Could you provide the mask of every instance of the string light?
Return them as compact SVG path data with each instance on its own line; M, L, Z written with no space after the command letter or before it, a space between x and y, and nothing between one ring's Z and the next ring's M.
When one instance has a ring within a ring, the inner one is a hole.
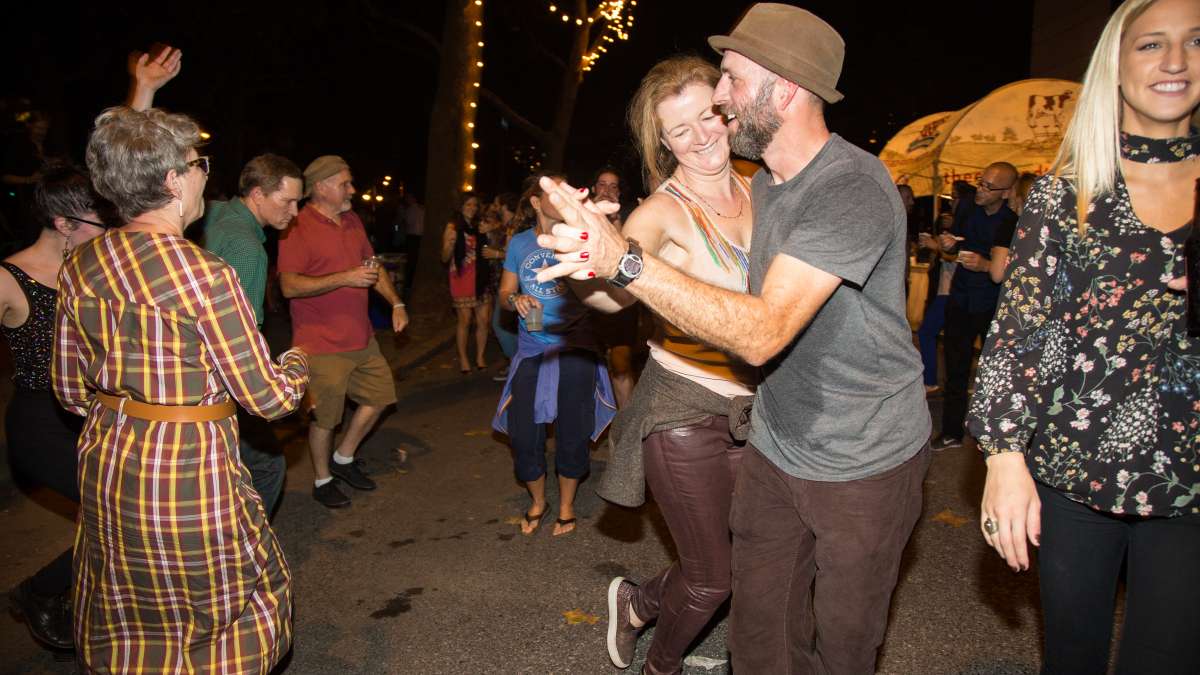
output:
M477 167L475 155L480 147L474 136L478 106L478 98L481 85L483 67L482 50L485 44L482 38L483 18L483 0L475 0L466 6L466 18L468 23L467 48L467 63L473 63L478 70L474 71L474 77L469 77L466 81L463 99L466 103L463 114L462 140L463 144L462 171L463 177L462 190L472 191Z
M558 16L565 24L573 20L576 26L582 27L585 21L590 25L594 25L598 18L602 25L582 59L582 71L586 73L592 69L602 54L608 53L603 43L614 44L618 41L627 41L634 24L633 8L637 6L636 0L603 0L591 15L574 17L567 13L563 13L556 4L548 4L549 13Z

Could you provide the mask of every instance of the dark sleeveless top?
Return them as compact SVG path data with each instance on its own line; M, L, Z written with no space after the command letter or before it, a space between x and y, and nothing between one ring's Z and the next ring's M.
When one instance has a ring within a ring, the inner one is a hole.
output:
M2 266L14 276L26 297L29 308L28 317L22 325L15 328L0 325L0 334L6 338L13 354L15 371L12 379L17 387L29 390L50 391L49 369L52 358L57 291L41 284L33 279L17 266L7 262L0 262Z

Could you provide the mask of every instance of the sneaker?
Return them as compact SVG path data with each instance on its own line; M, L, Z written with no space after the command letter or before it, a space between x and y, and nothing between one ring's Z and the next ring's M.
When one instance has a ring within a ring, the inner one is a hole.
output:
M930 445L931 449L936 452L939 452L947 449L959 447L963 445L963 439L948 436L944 436L935 440Z
M323 505L329 508L339 508L347 506L351 503L350 499L339 489L333 480L318 487L314 486L313 493L314 498Z
M631 598L636 589L635 585L621 577L614 577L608 589L608 617L607 646L610 659L617 668L627 668L631 663L634 656L639 629L633 626L629 619Z
M329 470L332 475L345 482L353 488L366 491L375 490L377 486L375 482L364 474L359 466L360 462L357 459L353 462L349 464L339 464L331 459L329 463Z

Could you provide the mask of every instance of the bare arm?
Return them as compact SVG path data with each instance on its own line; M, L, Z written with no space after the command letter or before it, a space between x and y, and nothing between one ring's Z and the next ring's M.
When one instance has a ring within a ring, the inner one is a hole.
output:
M448 223L444 231L443 236L441 254L441 258L443 263L449 262L451 258L457 233L453 223Z
M780 254L771 262L759 296L730 291L706 284L678 271L653 256L646 256L644 272L627 289L665 319L690 335L739 357L751 365L762 365L788 346L808 324L841 283L841 279L792 257Z
M669 236L682 220L686 227L686 217L678 206L668 197L655 193L649 197L631 213L621 230L621 234L638 242L645 252L652 254L660 253L666 244L679 239ZM637 302L638 298L628 291L614 286L601 279L580 281L569 280L572 289L585 305L600 312L615 313Z
M0 268L0 324L3 324L9 310L15 306L19 300L24 295L15 279L7 269Z
M155 93L181 71L182 51L165 45L155 56L145 53L135 53L130 55L128 67L131 78L130 90L126 100L126 105L135 110L144 111L152 107Z
M1009 254L1009 248L1005 247L993 246L990 251L989 272L990 277L993 283L1003 283L1007 266Z
M383 270L373 288L392 306L392 326L394 332L399 333L407 326L409 320L405 306L395 288L389 273Z
M533 296L520 293L518 277L513 272L505 270L502 275L498 291L500 295L502 308L516 311L521 317L525 317L531 308L541 306L541 302Z
M760 294L756 296L721 289L698 281L676 270L652 254L644 254L644 272L626 289L665 319L696 338L738 356L751 365L761 365L787 347L811 321L841 283L842 279L785 254L776 255L767 271ZM624 238L607 220L594 204L578 202L579 196L566 185L543 179L541 185L566 221L566 225L555 225L554 235L539 236L539 243L559 251L559 265L539 273L539 281L579 273L585 276L593 269L598 277L611 277L615 272L617 262L627 248ZM587 252L586 262L580 257Z
M287 298L301 298L317 296L339 288L351 285L347 280L347 271L318 276L313 276L292 272L280 272L280 284L283 295Z

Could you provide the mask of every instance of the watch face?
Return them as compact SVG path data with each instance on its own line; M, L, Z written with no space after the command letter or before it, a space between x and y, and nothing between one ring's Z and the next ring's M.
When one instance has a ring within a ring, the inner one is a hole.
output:
M643 268L643 264L640 258L631 256L624 258L621 262L621 271L626 277L635 278L639 276Z

